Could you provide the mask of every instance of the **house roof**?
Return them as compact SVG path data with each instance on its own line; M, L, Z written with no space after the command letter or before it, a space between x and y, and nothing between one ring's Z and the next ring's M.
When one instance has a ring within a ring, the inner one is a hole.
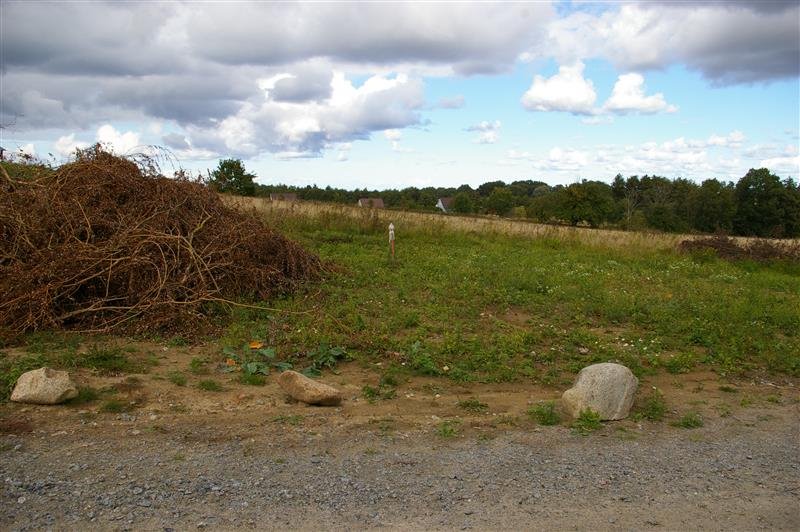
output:
M453 206L454 198L452 197L442 197L438 198L439 201L445 209L449 209Z
M293 193L270 193L270 200L289 201L297 201L297 194Z
M358 204L363 207L380 208L384 208L384 203L382 198L361 198L358 200Z

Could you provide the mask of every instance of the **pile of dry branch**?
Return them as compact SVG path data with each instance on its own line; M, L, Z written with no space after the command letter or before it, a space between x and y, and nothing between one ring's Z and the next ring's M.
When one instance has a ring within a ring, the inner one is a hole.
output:
M295 289L299 283L320 277L323 268L318 258L264 225L254 216L226 207L214 192L194 181L161 177L153 164L140 164L108 154L97 145L79 154L76 160L34 179L13 179L0 170L0 334L7 337L36 329L57 328L104 332L112 330L134 332L159 330L188 331L205 322L210 303L266 299Z
M723 259L732 261L743 260L752 260L758 262L782 261L795 262L800 262L800 242L790 240L782 241L763 239L734 239L724 235L716 235L709 237L691 239L682 241L677 248L682 252L710 252Z

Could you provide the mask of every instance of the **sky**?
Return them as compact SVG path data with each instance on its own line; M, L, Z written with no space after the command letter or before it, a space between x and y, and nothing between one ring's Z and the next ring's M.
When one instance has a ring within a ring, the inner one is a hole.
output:
M449 3L330 2L304 3L248 2L53 2L0 0L0 146L11 152L29 154L57 163L69 160L75 150L99 141L121 155L144 151L153 145L167 148L180 166L196 172L215 167L220 158L240 158L260 183L365 188L478 185L486 181L532 179L563 185L587 178L610 182L617 175L655 174L673 178L738 180L750 168L766 167L783 178L800 175L800 1L708 1Z

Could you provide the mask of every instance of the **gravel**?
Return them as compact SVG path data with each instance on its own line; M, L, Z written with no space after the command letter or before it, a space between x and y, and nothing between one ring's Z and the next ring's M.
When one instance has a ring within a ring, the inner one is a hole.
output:
M69 529L294 529L298 528L479 529L493 528L560 529L708 529L713 530L800 529L800 454L796 405L792 405L762 424L741 422L731 418L711 421L697 431L652 424L634 433L609 427L584 438L563 427L524 431L511 429L488 441L466 436L445 441L424 428L386 434L365 430L357 434L332 428L325 434L303 428L277 429L267 424L239 432L223 427L176 426L167 432L144 432L138 436L81 425L61 431L42 430L20 435L0 435L0 521L0 530Z

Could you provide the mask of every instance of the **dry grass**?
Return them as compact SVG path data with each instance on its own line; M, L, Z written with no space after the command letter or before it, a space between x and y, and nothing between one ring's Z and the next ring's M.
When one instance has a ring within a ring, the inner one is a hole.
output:
M308 201L294 202L272 201L268 199L225 196L224 201L230 205L247 210L254 209L266 215L269 220L289 216L320 222L325 219L339 218L360 221L367 225L384 226L391 222L396 225L399 237L404 228L433 233L445 231L454 231L466 233L497 234L535 238L555 239L614 248L674 249L682 241L693 236L652 232L634 232L541 224L523 220L494 217L445 215L441 214L377 209L366 209L354 206Z

